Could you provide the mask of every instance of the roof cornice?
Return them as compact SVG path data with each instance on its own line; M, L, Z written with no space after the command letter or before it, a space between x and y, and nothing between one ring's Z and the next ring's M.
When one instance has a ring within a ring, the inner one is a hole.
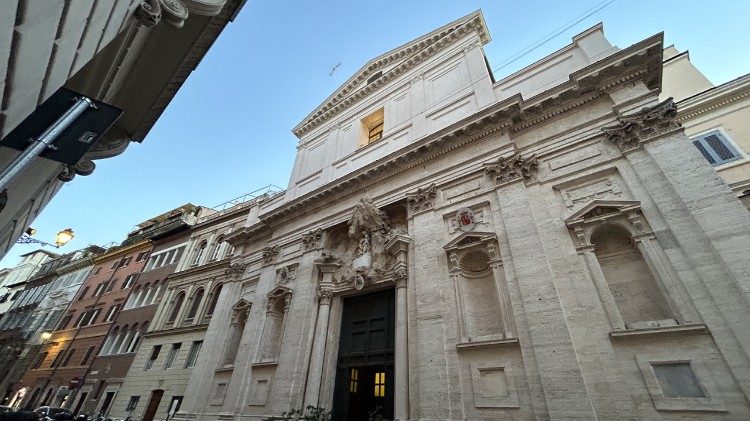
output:
M745 75L682 100L677 103L678 109L678 121L686 121L705 113L743 99L744 98L750 97L750 74Z
M483 44L488 43L491 39L483 17L479 10L444 26L402 46L381 55L367 63L319 106L299 123L292 131L299 138L356 103L365 97L414 67L436 53L472 31L476 32ZM408 57L408 59L359 90L354 90L369 77L389 64Z
M556 118L598 98L602 94L619 88L624 84L642 80L651 91L661 89L663 47L663 34L659 33L571 74L568 81L526 100L519 94L492 105L441 130L415 141L409 146L384 157L350 174L344 178L335 180L260 216L261 223L234 233L233 237L238 240L248 240L251 236L250 231L259 232L269 229L290 217L297 217L329 205L332 200L340 200L353 194L358 194L368 186L392 177L422 163L473 141L494 133L525 131Z

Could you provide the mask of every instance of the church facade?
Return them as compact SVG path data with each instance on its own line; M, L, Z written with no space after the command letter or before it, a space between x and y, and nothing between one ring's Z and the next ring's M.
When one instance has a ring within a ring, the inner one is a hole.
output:
M310 405L330 410L336 420L362 420L378 413L388 419L558 419L745 418L750 416L750 258L750 213L683 132L673 100L660 100L664 44L661 33L621 50L609 44L600 24L574 37L572 44L501 80L495 81L481 47L491 39L481 13L475 12L370 61L294 129L300 144L287 192L253 204L244 223L224 238L235 248L195 366L175 419L261 419Z

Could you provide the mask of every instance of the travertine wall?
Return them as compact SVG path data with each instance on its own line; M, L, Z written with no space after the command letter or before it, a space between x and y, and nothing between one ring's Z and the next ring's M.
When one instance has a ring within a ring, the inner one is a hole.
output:
M283 201L274 199L251 210L246 224L228 237L238 247L220 301L221 311L211 318L203 346L213 350L193 370L179 419L258 419L310 404L332 409L344 297L387 289L396 295L394 369L394 414L397 419L567 419L744 418L749 416L750 338L748 294L750 215L720 177L685 137L673 102L658 102L662 57L661 36L655 36L619 52L598 38L596 28L578 39L598 61L587 65L585 61L559 85L528 99L519 97L460 118L370 162L361 169L301 196L292 187ZM627 251L628 266L604 264L597 232L615 226ZM227 335L244 325L234 365L223 363ZM269 355L265 346L276 333L274 321L282 320L278 356ZM612 286L635 280L647 291L636 295ZM471 294L467 282L493 281ZM344 236L347 220L354 229ZM541 82L558 80L548 74ZM373 263L360 265L366 255Z

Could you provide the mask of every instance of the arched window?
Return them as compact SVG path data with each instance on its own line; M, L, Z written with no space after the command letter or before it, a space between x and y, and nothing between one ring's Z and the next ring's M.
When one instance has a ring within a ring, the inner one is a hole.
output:
M167 321L171 323L175 321L183 303L185 296L185 292L183 291L176 296L171 312Z
M204 314L207 316L211 316L213 313L217 304L218 300L223 284L219 284L214 288L209 297L209 301Z
M224 236L222 235L218 237L212 253L211 256L210 260L218 260L221 256L221 252L224 248Z
M194 258L192 264L192 265L196 265L200 264L202 258L205 252L205 250L207 246L207 241L202 241L195 252Z
M594 246L594 252L621 316L626 326L635 322L670 319L674 317L664 296L659 289L652 272L636 247L629 231L620 225L614 224L604 224L597 227L591 235L590 241Z
M191 304L186 318L192 320L196 315L204 294L204 288L200 288L193 294Z

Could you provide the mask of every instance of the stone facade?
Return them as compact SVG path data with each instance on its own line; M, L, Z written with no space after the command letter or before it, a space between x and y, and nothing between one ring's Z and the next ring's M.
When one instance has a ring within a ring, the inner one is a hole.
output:
M191 374L177 419L259 419L309 405L333 409L335 419L351 419L381 402L383 415L396 419L560 419L745 418L750 416L750 308L748 301L750 213L686 137L673 100L658 98L662 84L663 44L659 34L620 50L608 44L600 24L576 36L571 45L495 83L481 51L490 36L479 11L370 61L293 130L301 141L287 192L251 206L245 223L226 238L237 249L228 268L236 268L237 277L227 278L203 339L204 352ZM366 311L384 317L367 319L367 328L351 325ZM383 133L372 137L373 123L383 115Z

